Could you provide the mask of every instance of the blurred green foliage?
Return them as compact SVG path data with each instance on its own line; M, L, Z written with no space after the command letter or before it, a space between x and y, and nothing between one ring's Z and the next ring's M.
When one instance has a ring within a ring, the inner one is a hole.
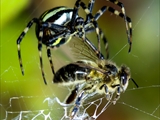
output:
M1 11L1 19L0 17L1 23L1 29L3 29L3 28L6 24L10 22L23 10L29 5L30 1L31 0L22 0L24 1L18 0L14 0L10 1L6 0L2 0L0 1Z

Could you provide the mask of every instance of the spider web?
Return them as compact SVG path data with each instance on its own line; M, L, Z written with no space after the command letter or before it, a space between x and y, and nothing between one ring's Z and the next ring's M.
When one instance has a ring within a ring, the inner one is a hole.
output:
M122 19L108 13L104 14L102 18L98 21L100 26L107 26L107 28L103 27L102 28L107 37L109 42L110 58L119 65L123 63L130 67L134 79L138 84L140 88L135 88L134 84L130 82L129 86L125 93L121 93L121 98L117 101L116 105L110 105L103 96L97 96L86 100L78 113L79 117L74 119L92 119L105 120L103 119L112 120L120 119L135 120L156 120L160 119L160 97L159 54L159 11L159 0L143 0L139 1L129 0L121 0L125 5L127 14L132 18L133 24L133 47L131 53L127 55L128 45L126 42L125 29L124 24ZM35 120L43 119L47 120L51 119L56 120L62 119L63 120L69 119L68 114L73 106L73 104L69 105L64 104L63 102L71 90L71 88L56 85L51 82L53 78L45 50L45 46L43 49L43 59L44 67L48 84L46 87L43 82L39 66L39 59L37 49L37 42L34 33L34 28L32 28L25 38L21 45L22 51L21 50L25 74L24 76L21 75L18 61L17 52L16 40L21 31L22 31L32 15L40 8L48 2L49 4L54 1L44 1L42 0L32 12L26 18L19 16L23 19L19 18L12 22L5 28L1 32L1 42L0 46L1 50L1 69L0 73L1 85L1 90L0 94L1 98L0 104L1 110L0 118L10 120L32 119ZM67 50L66 45L60 49L53 51L52 54L56 70L62 66L68 63L74 59ZM64 4L55 4L48 5L46 9L61 5L67 5L73 7L74 0L69 3L65 1L61 2L58 2ZM107 4L105 0L104 2L95 5L95 9ZM15 30L17 23L21 25L17 30ZM9 36L8 31L12 31ZM44 8L40 13L44 12ZM28 45L30 49L28 51Z

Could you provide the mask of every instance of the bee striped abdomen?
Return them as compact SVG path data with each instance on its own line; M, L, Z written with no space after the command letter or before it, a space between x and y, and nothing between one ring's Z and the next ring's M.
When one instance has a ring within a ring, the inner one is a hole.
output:
M86 75L88 75L90 73L91 69L79 66L80 65L74 64L69 64L65 66L58 70L55 75L53 81L55 83L61 83L65 85L71 84L75 84L75 82L79 83L81 81L83 82L86 78L85 79Z

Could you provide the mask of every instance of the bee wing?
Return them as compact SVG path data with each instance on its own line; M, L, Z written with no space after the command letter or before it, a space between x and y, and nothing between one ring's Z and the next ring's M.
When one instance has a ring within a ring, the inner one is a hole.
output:
M75 64L81 67L90 69L101 72L101 73L106 74L107 74L107 71L104 70L98 67L99 66L96 67L89 64L86 64L81 61L78 61L71 64Z
M75 58L79 60L90 60L95 62L96 61L100 59L104 59L103 55L99 52L95 46L86 38L85 42L81 39L77 37L74 37L74 40L71 40L70 45L71 50Z

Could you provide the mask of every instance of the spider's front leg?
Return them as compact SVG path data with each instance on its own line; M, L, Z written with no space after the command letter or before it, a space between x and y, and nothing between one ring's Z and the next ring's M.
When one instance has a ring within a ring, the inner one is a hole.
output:
M96 0L90 0L88 6L88 10L89 8L90 13L92 13L93 8L95 1ZM86 17L86 22L85 20L86 23L90 21L90 19L88 15Z
M88 6L89 11L90 10L90 14L88 14L87 15L85 23L86 31L85 29L86 34L88 32L96 31L94 30L96 29L92 22L93 22L93 20L94 18L94 21L97 21L103 14L107 9L107 8L108 7L104 6L99 10L98 11L94 16L94 17L90 15L91 13L92 15L92 8L95 1L93 0L91 0ZM109 56L108 43L108 41L101 28L99 28L99 34L101 39L102 39L105 46L106 53L106 57L108 60ZM100 49L100 41L98 41L98 49L100 52L101 47ZM89 17L93 17L92 19Z
M94 27L95 27L96 32L98 41L98 49L100 52L100 32L99 34L100 31L98 25L98 24L94 18L90 11L92 8L90 8L88 9L85 4L85 3L80 0L77 0L74 7L73 16L71 21L74 22L75 22L76 16L76 15L78 12L79 7L81 7L85 12L89 18L89 20L90 18L92 22Z
M22 74L23 76L24 74L24 68L23 67L21 55L21 50L20 52L21 48L20 50L20 44L22 41L24 37L27 33L33 24L34 23L39 24L39 19L35 18L33 18L27 25L26 27L20 35L17 40L18 56L19 62Z
M129 52L131 51L132 43L132 25L131 21L129 17L127 17L125 10L125 8L123 4L124 3L122 3L117 0L106 0L109 1L118 6L121 8L122 13L121 13L118 11L110 7L106 8L109 9L107 10L115 14L116 15L120 16L120 17L124 18L124 19L126 26L126 31L128 39L129 47L128 53ZM129 26L128 24L129 21Z

